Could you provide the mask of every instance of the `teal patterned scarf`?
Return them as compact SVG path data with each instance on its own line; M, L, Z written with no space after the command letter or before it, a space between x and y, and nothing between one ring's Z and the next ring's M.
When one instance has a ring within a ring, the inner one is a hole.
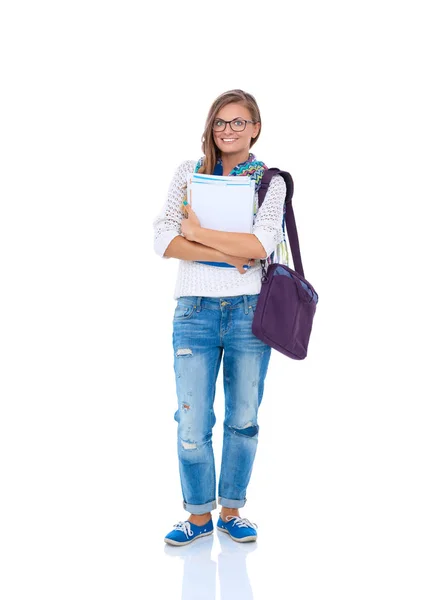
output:
M267 167L264 162L256 160L255 154L249 153L248 160L239 164L230 171L229 176L248 176L255 181L255 190L258 192L264 172ZM284 223L285 221L285 206L284 208L282 227L283 233L283 241L277 245L276 250L265 260L266 266L273 263L278 263L288 265L288 252L286 240ZM213 175L223 175L223 168L221 156L219 157L213 171ZM198 172L204 161L204 155L197 162L194 172ZM255 199L254 204L254 221L257 213L257 202Z

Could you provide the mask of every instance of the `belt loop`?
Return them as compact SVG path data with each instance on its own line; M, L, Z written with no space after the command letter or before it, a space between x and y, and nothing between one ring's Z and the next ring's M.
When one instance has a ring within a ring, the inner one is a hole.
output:
M249 306L248 297L247 295L243 295L244 305L244 310L245 314L248 314L249 310Z
M197 308L197 312L200 312L201 310L201 303L202 297L197 297L197 301L196 304Z

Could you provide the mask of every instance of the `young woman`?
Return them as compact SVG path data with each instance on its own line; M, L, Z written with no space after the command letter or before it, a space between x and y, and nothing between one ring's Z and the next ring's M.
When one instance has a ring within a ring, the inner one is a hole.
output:
M203 157L196 161L188 160L181 163L174 174L163 210L154 223L156 253L165 258L175 258L180 260L174 297L177 301L173 322L174 365L178 403L174 418L178 423L178 457L184 508L190 513L189 518L176 524L164 540L171 545L184 545L213 532L211 511L216 508L216 481L212 442L212 429L215 423L213 407L218 372L223 357L225 408L222 460L218 488L218 502L221 507L217 527L238 542L255 541L257 536L256 526L238 513L246 501L246 492L253 466L257 446L259 429L257 415L262 398L271 349L252 334L251 327L261 285L261 259L270 261L275 255L279 262L288 262L282 225L286 185L282 176L276 175L272 179L262 205L257 212L258 190L266 165L249 152L260 136L261 122L259 109L253 96L241 90L231 90L220 95L213 103L208 114L202 140ZM203 174L249 176L254 180L256 186L253 233L231 233L202 228L196 215L186 201L186 180L188 173L198 172ZM200 262L227 263L226 268Z

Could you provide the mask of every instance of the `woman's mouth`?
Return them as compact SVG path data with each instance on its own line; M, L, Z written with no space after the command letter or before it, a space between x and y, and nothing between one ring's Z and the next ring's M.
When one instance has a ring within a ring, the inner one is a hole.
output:
M232 143L236 141L236 138L222 138L222 141L225 143Z

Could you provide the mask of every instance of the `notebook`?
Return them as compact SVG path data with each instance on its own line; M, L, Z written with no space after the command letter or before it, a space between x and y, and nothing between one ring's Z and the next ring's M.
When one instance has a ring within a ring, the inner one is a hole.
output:
M199 219L202 227L221 231L243 233L252 233L255 189L255 181L248 176L220 176L192 173L187 176L187 199ZM220 262L196 261L201 263L224 268L235 268L235 266Z

